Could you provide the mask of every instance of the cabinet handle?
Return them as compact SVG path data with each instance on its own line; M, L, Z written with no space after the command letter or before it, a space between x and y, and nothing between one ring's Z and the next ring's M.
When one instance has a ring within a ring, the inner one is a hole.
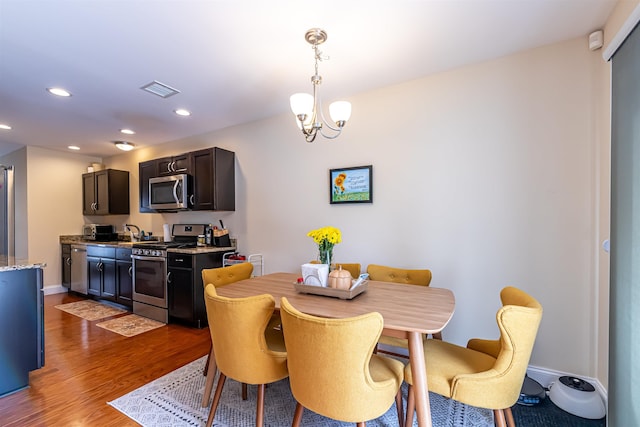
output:
M103 263L101 262L100 261L97 265L97 269L100 273L101 272L104 270L102 269Z
M132 267L129 267L128 272L128 274L131 278L132 276Z
M196 204L194 202L194 194L191 194L189 200L191 205L192 205Z
M66 263L67 265L71 265L72 261L70 257L69 257L67 258L66 259Z
M172 282L171 277L171 272L168 272L167 275L167 283L170 284Z
M169 162L167 165L167 172L172 172L172 162Z

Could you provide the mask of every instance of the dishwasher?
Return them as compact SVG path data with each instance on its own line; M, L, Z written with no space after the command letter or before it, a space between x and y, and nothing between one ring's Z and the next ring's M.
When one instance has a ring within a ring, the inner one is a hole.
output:
M71 245L71 278L70 288L71 290L82 294L87 295L88 291L87 276L87 260L86 245Z

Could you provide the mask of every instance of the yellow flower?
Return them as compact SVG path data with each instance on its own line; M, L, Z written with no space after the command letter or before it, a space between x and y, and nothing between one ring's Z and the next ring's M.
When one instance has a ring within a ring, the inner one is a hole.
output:
M341 242L341 233L339 229L335 227L330 226L326 226L321 228L308 232L307 236L312 237L315 243L319 245L319 250L328 250L332 249L334 245Z

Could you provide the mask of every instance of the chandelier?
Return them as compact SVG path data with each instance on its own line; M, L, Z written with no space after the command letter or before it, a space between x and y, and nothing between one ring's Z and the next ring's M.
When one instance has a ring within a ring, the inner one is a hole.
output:
M296 118L296 123L303 133L307 142L313 142L319 132L324 138L333 139L338 137L351 114L351 103L344 101L337 101L332 103L329 107L329 114L335 126L330 125L323 115L321 102L318 93L318 87L322 82L322 78L318 73L318 62L323 60L322 53L318 50L318 46L326 41L327 35L324 30L317 28L312 28L306 32L305 37L306 41L312 45L314 51L315 61L315 74L310 78L313 86L313 95L306 93L296 93L290 97L290 103L292 111Z

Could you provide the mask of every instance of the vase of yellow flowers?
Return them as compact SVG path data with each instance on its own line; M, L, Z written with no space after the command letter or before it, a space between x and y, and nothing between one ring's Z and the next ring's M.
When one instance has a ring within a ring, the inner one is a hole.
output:
M306 236L312 237L314 241L318 246L319 256L319 262L322 264L327 264L331 269L333 250L334 245L341 242L341 233L339 229L331 226L326 226L312 231L310 231Z

